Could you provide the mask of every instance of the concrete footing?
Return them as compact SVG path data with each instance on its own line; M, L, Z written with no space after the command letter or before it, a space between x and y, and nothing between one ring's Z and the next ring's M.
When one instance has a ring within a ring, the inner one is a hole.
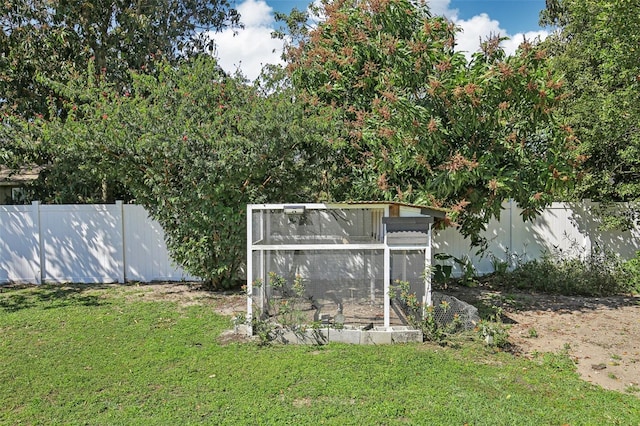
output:
M405 326L394 326L389 328L381 327L374 327L373 329L365 330L361 328L344 328L338 329L326 327L326 328L309 329L304 331L286 331L278 335L275 340L281 343L290 344L326 344L330 342L353 344L376 344L374 345L400 343L419 342L423 342L423 335L421 331Z

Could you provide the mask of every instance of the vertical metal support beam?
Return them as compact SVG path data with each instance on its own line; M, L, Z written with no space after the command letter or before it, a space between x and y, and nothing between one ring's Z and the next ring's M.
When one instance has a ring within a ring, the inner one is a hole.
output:
M408 254L407 250L403 250L402 253L403 257L402 260L402 281L407 281L407 254Z
M253 264L252 247L253 243L252 238L252 206L247 204L246 213L246 231L247 245L246 276L247 307L247 331L248 335L253 335L252 324L253 309L252 302L252 298L253 290L252 286L253 268Z
M383 284L384 292L383 290L384 298L384 327L388 329L390 326L390 287L391 273L390 250L387 241L386 231L385 230L384 243L385 247L384 248L383 266L384 272Z
M369 277L370 297L372 302L375 302L375 284L377 276L376 265L376 256L374 251L370 250L368 265L368 269L367 270Z
M432 306L432 284L431 280L432 272L431 262L432 254L432 224L429 224L428 235L427 240L427 244L425 248L425 272L424 277L425 293L425 297L424 306Z
M260 288L260 307L261 311L260 314L262 315L267 312L268 300L270 294L267 289L271 285L267 268L271 263L271 250L265 249L267 250L260 250L260 277L262 281L262 284Z
M259 289L259 302L260 310L259 314L262 316L266 311L266 305L267 301L266 295L267 287L269 284L267 275L265 271L265 262L270 262L270 252L261 249L259 252L259 278L261 281L261 285ZM260 211L260 234L258 240L262 241L267 244L271 243L270 237L271 235L271 217L273 213L264 209L263 207Z

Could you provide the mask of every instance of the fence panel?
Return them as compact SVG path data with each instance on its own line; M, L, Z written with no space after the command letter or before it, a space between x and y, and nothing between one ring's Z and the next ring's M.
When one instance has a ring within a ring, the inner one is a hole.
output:
M0 283L12 282L19 283L40 283L41 276L40 265L40 248L38 226L38 204L22 206L0 206Z
M602 220L595 208L598 204L585 201L579 203L554 203L543 211L534 220L525 222L522 217L522 210L513 203L509 202L504 203L500 221L491 221L483 235L489 243L486 251L480 254L470 245L470 241L462 237L456 229L450 228L437 232L434 237L434 253L445 253L460 259L469 258L479 274L494 272L494 261L523 262L539 259L544 253L557 253L563 256L588 256L596 249L612 252L624 259L632 258L640 249L640 228L624 231L602 229ZM454 273L459 276L463 271L457 263L454 267Z
M41 206L40 221L41 244L43 252L43 282L73 282L88 283L111 282L124 282L123 267L123 243L122 212L121 203L113 205L51 205Z
M138 281L142 282L159 281L197 280L197 278L186 274L182 269L175 266L168 253L164 239L164 232L160 224L149 217L147 211L140 205L124 205L124 227L126 231L124 236L126 277L127 281Z

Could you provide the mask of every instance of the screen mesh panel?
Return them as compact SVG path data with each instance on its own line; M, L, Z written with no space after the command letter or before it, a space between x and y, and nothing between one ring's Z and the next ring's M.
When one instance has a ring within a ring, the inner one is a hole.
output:
M380 242L382 232L380 221L383 210L379 209L331 209L327 210L306 210L301 214L287 214L281 210L266 210L253 213L253 243L266 245L289 244L339 244Z

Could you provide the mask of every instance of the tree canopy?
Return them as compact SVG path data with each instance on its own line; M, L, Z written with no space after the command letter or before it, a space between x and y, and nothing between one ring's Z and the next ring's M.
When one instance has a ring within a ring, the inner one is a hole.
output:
M443 17L433 17L426 6L406 0L338 0L323 3L319 15L326 17L310 32L296 31L303 39L288 49L289 70L302 99L310 105L326 105L336 109L345 129L340 140L331 141L338 159L349 164L350 187L345 196L352 198L397 200L449 207L464 234L476 237L489 219L498 215L503 200L513 198L524 208L525 216L532 216L553 199L557 189L571 183L580 159L575 153L576 141L571 129L554 120L553 112L564 96L563 84L558 75L545 66L545 51L529 42L523 43L515 56L505 56L496 39L487 40L469 64L463 55L454 51L457 28Z
M67 100L65 118L38 119L27 127L32 133L22 132L27 150L47 157L48 168L41 174L39 200L59 202L87 202L81 188L96 186L86 185L88 179L108 182L111 187L126 190L129 200L143 205L164 228L167 245L175 261L190 273L204 279L214 287L227 287L235 283L246 251L245 212L247 203L318 200L326 190L328 168L324 160L322 137L332 134L331 117L316 115L308 118L286 84L282 70L275 68L254 85L246 84L242 76L227 76L210 56L201 56L175 66L167 62L159 64L157 74L133 73L131 91L121 94L117 87L98 76L89 68L83 80L56 87Z
M542 23L556 26L556 31L543 43L550 55L550 67L564 76L570 97L562 104L559 112L562 119L571 125L580 141L580 152L586 157L584 178L571 196L575 198L590 198L600 201L637 201L640 197L640 3L632 0L605 1L599 0L548 0L546 9L541 16Z
M70 0L53 1L47 0L13 0L0 3L0 79L1 105L10 110L30 117L49 112L49 98L54 95L42 81L42 77L60 82L69 81L83 73L89 60L94 61L96 72L105 75L108 80L128 84L128 69L138 70L153 67L154 59L159 56L172 60L213 47L206 31L217 30L229 25L237 25L239 17L227 0L92 0L88 1Z

